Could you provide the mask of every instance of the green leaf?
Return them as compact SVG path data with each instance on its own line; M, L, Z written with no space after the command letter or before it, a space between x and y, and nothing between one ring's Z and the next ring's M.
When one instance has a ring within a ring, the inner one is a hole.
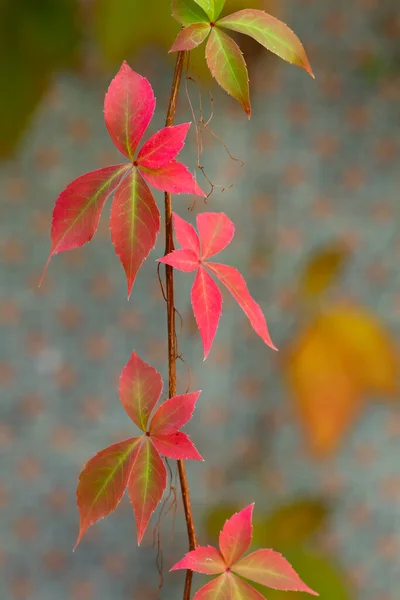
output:
M214 20L216 20L219 16L223 9L226 0L214 0Z
M217 22L219 26L248 35L254 39L266 48L277 55L284 60L301 67L307 71L313 78L314 76L302 43L290 28L284 23L261 10L251 9L246 9L234 13L225 17Z
M236 99L242 106L249 118L251 114L248 74L246 64L239 46L227 35L217 28L215 26L212 30L206 46L206 60L211 73L222 88Z
M205 22L209 23L209 19L207 15L199 5L193 0L172 0L172 9L174 18L180 23L185 26L190 25L194 23Z
M208 16L210 20L214 20L214 0L195 0L195 1L204 11Z
M354 596L352 592L350 584L347 580L345 575L331 561L324 557L302 549L284 551L285 557L299 575L311 588L317 592L322 600L354 600ZM270 600L294 600L293 592L279 591L270 589L255 583L251 584ZM296 600L309 600L310 596L305 593L301 592L296 594Z

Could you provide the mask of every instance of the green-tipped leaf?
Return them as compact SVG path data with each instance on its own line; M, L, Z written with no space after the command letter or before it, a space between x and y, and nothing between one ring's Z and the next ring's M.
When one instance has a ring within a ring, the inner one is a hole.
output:
M219 16L223 9L226 0L214 0L214 20L216 20Z
M207 15L199 5L193 0L172 0L172 9L174 18L180 23L185 26L195 23L205 22L209 22L209 19Z
M242 106L249 118L251 114L248 75L246 64L241 51L237 44L227 35L215 27L214 27L208 40L206 48L206 60L211 73L216 80L223 89L237 100Z
M215 19L214 18L214 0L195 0L196 3L202 8L209 18L211 20Z
M286 24L261 10L251 9L245 9L227 16L218 21L218 26L224 27L231 30L248 35L254 39L266 48L288 62L304 68L313 78L313 73L303 46L299 39L296 35Z
M144 441L137 455L130 477L128 484L128 490L135 517L137 527L138 543L140 545L142 539L149 521L152 515L160 501L166 488L167 475L164 463L158 452L153 445L149 437L145 437Z

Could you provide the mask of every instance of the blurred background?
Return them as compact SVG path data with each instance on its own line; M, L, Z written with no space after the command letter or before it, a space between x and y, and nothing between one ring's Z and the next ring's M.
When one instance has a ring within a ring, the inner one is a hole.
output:
M191 371L190 388L204 390L188 430L206 462L187 465L200 543L212 543L227 515L255 500L255 544L280 549L323 600L397 600L400 577L400 432L398 350L400 330L400 217L399 198L400 14L397 0L285 0L278 2L226 0L227 12L248 6L264 8L288 23L303 41L316 76L315 81L238 35L250 72L253 113L250 123L236 102L219 91L204 67L203 51L195 52L180 97L177 121L193 120L189 106L189 95L197 118L215 116L201 134L204 150L200 163L215 187L207 205L180 195L174 199L176 212L192 221L201 210L225 211L238 227L235 239L223 258L245 274L251 291L264 310L278 353L271 352L254 334L236 304L224 293L224 311L212 352L205 365L189 302L191 276L177 273L177 305L184 322L179 348ZM3 0L0 7L1 131L0 198L1 303L0 379L2 388L0 432L1 462L0 501L3 513L0 541L0 596L6 600L176 599L182 596L183 574L166 574L187 549L179 492L176 518L173 504L175 480L164 508L160 527L162 557L153 543L154 516L141 549L137 550L134 520L126 498L114 514L91 528L76 552L71 552L79 528L74 489L83 464L101 448L135 434L118 401L116 380L133 349L167 376L165 308L157 279L155 259L162 254L163 237L138 276L130 302L126 301L125 276L110 244L106 209L97 236L89 246L54 258L40 290L37 285L49 251L49 230L54 200L68 182L85 172L120 160L105 130L102 116L104 92L123 59L153 83L158 103L151 133L164 124L174 59L166 53L180 27L172 20L168 0L104 0ZM195 130L191 131L182 159L194 169L198 156ZM187 368L179 362L179 392L189 385ZM267 591L268 600L304 597ZM164 587L159 591L159 568L163 558ZM211 188L198 169L198 181L206 190Z

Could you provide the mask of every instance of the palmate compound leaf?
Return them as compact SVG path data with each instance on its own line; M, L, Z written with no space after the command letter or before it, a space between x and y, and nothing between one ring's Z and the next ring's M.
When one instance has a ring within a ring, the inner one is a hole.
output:
M192 306L203 344L205 360L209 352L217 329L222 309L222 297L217 286L205 269L209 270L225 285L249 319L253 328L266 344L275 349L270 337L264 316L260 307L250 295L245 281L241 274L232 267L202 260L202 256L209 258L226 247L232 239L234 232L234 225L224 213L202 213L197 216L197 225L200 237L189 223L174 214L174 228L176 237L183 249L174 251L158 260L163 263L184 271L197 271L191 294Z
M240 33L247 34L263 46L287 62L294 64L303 68L313 77L314 76L305 51L301 42L291 29L284 23L263 11L255 9L245 9L229 15L218 21L217 25Z
M234 40L216 27L213 27L206 46L206 60L211 73L221 87L241 104L250 119L251 110L248 71L241 50Z
M111 236L116 253L119 257L125 271L128 284L128 298L131 292L138 271L150 252L154 248L160 227L160 214L152 193L137 168L133 168L129 174L116 191L111 211Z
M200 589L194 597L194 600L263 600L263 596L249 584L241 579L241 576L256 583L260 583L274 589L306 592L313 595L319 595L303 582L285 558L273 550L258 550L243 558L243 554L248 550L252 537L252 513L254 505L250 505L227 520L220 534L220 550L209 546L205 547L200 546L188 553L183 559L173 566L171 570L186 569L206 574L222 574Z

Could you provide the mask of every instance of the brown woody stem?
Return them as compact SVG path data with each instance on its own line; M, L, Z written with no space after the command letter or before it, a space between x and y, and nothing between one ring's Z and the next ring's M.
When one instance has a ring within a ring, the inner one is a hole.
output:
M176 396L176 361L177 357L175 315L174 296L174 289L173 268L167 264L165 268L166 279L167 318L168 328L168 356L169 378L169 397ZM189 541L189 547L192 551L197 545L196 533L193 518L190 495L185 466L183 460L178 460L178 469L187 529ZM172 86L166 121L166 126L172 126L174 123L177 101L183 71L185 52L178 52ZM172 197L170 193L165 193L165 254L170 253L174 249L173 236L172 209ZM187 570L186 575L183 600L190 600L192 579L193 571Z

